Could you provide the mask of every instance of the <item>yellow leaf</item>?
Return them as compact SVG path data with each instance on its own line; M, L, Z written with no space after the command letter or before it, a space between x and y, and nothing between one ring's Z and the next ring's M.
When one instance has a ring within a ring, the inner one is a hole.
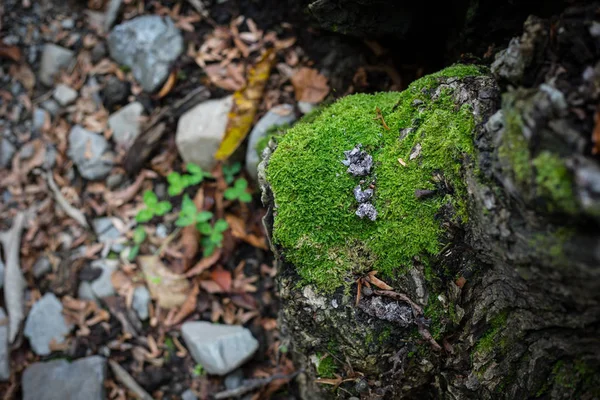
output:
M228 124L224 138L220 146L215 155L216 160L225 160L233 154L246 137L251 127L264 91L265 86L275 59L273 50L268 50L260 60L248 73L247 84L244 88L235 92L233 96L234 103L230 112Z

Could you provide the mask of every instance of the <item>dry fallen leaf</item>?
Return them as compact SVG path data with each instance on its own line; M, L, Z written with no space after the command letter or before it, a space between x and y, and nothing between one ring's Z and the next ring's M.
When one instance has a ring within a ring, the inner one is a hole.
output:
M248 73L248 83L244 89L235 92L233 96L234 102L232 110L229 114L229 121L224 138L220 146L215 155L215 158L222 161L227 159L239 146L243 142L251 127L260 102L262 98L265 86L275 59L273 51L267 51L260 60Z
M209 268L217 262L221 255L221 249L218 249L210 256L202 259L184 275L187 277L191 277L200 274Z
M268 249L265 237L258 237L257 235L251 234L246 233L245 225L242 219L232 214L227 214L225 218L229 225L233 236L246 242L254 247L260 248L266 250Z
M376 275L378 271L372 271L368 273L368 278L370 282L371 283L379 288L383 290L393 290L393 288L375 276Z
M199 289L197 285L194 285L188 295L181 307L172 319L166 321L166 325L171 326L179 323L185 319L188 316L195 311L197 302L197 297L199 293Z
M229 292L231 290L232 280L231 272L223 269L220 265L214 270L212 271L211 275L211 279L219 285L225 292Z
M171 72L167 80L159 92L156 96L157 99L160 99L164 97L171 91L174 86L176 82L176 76L175 72Z
M21 60L22 54L20 49L16 46L11 46L5 45L0 43L0 58L6 58L10 59L15 62L19 62Z
M182 305L185 301L191 286L188 281L184 276L175 274L166 267L157 256L141 256L137 259L143 272L149 290L153 299L156 299L159 306L166 309L170 309Z
M296 101L300 101L314 103L318 103L325 99L330 90L330 88L327 82L327 78L319 73L316 69L305 67L302 68L292 76L291 80L295 90Z

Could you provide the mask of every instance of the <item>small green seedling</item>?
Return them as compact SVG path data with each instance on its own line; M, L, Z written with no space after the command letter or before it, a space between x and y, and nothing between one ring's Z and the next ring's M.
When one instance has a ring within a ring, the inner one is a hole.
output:
M224 237L223 234L229 227L228 223L223 219L218 219L212 227L207 223L202 223L197 225L198 229L201 234L206 236L202 238L202 244L204 249L203 253L204 257L208 257L214 253L215 249L222 246L222 242Z
M223 165L222 170L225 182L229 185L234 181L235 177L241 170L241 163L237 162L230 165Z
M198 377L202 376L206 374L206 372L204 368L201 364L196 364L195 368L194 366L193 375L197 377Z
M156 194L151 191L145 191L143 195L143 201L146 206L146 208L138 212L136 216L136 222L147 222L151 220L154 216L162 216L171 210L172 206L169 201L158 201Z
M202 211L198 212L195 204L188 195L184 195L181 210L178 218L175 223L177 226L182 227L188 226L196 224L201 224L206 223L212 219L214 213L207 211Z
M138 226L133 233L133 239L134 245L129 252L128 257L129 261L133 261L139 253L140 248L141 244L145 241L147 235L145 230L143 226Z
M184 175L177 172L173 172L166 177L169 184L168 192L170 196L175 196L180 194L188 187L201 183L206 178L212 178L211 174L202 170L202 168L197 165L189 163L186 167L189 173Z
M224 197L229 200L238 200L242 202L249 203L252 199L252 195L246 191L248 183L245 179L241 178L236 180L233 187L227 189L224 193Z

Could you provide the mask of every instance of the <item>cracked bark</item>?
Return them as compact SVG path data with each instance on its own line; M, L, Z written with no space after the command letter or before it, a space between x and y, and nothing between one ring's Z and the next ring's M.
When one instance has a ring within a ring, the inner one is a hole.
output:
M397 324L384 340L379 340L389 323L364 311L377 293L369 290L363 294L359 307L354 306L355 285L350 293L319 294L309 286L298 289L294 267L285 262L281 249L273 248L279 262L283 336L289 340L295 361L308 372L299 379L300 394L304 399L360 397L364 399L425 398L465 399L600 398L600 229L600 166L593 152L592 134L600 91L600 30L595 31L598 5L568 9L561 17L549 20L530 18L525 25L525 34L494 62L493 71L503 92L501 100L494 80L483 78L445 83L454 88L456 103L471 103L478 120L475 136L477 162L463 167L469 195L469 223L450 232L451 242L439 255L431 277L417 261L394 288L425 309L425 324L430 316L425 308L434 295L443 307L436 323L441 350L437 351L418 333L416 320L408 329ZM367 379L367 388L347 381L336 390L315 383L316 373L309 356L316 351L327 351L334 342L341 376ZM544 191L542 155L549 155L566 167L570 197ZM273 204L268 183L262 180L263 200L270 210L264 224L271 230ZM398 300L400 307L411 306Z

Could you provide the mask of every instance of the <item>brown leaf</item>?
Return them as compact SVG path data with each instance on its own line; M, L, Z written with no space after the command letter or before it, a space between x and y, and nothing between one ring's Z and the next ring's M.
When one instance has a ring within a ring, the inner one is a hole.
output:
M177 313L172 319L166 321L166 325L169 326L177 324L184 320L184 319L195 311L197 303L197 297L199 293L199 289L198 285L194 285L188 295L186 299Z
M13 77L19 81L28 91L32 91L35 86L36 80L35 75L29 66L25 64L16 65L12 66L10 70Z
M592 154L596 154L600 153L600 108L599 106L594 116L595 124L594 129L592 135L592 139L593 145Z
M393 288L381 280L376 277L377 271L371 271L368 275L369 281L374 285L383 290L393 290Z
M231 290L232 280L231 272L223 269L220 265L214 270L212 271L211 276L212 280L218 284L225 292L229 292Z
M187 277L190 277L201 274L203 272L208 269L218 261L221 255L221 249L218 249L210 256L202 259L184 275Z
M161 89L156 96L157 99L160 99L166 96L173 88L176 82L176 75L174 71L172 71L167 80Z
M463 288L466 282L466 278L462 276L461 276L455 282L458 287Z
M266 250L268 249L265 237L259 237L253 234L246 233L246 227L244 221L240 218L232 214L227 214L225 218L229 225L231 229L232 235L236 238L240 239L253 246L259 248Z
M190 288L190 284L184 276L175 274L166 267L157 256L139 256L138 262L143 272L149 290L153 299L156 299L159 306L166 309L170 309L182 305L185 301Z
M302 67L299 71L295 73L291 80L295 90L296 100L313 103L318 103L325 99L330 90L330 88L327 83L327 78L319 73L316 69L306 67Z
M212 294L217 293L223 293L223 289L220 285L215 282L211 280L203 280L199 282L199 283L202 288L203 289L207 292Z
M340 375L336 374L333 374L337 377L335 379L331 379L319 378L314 381L317 383L331 385L335 387L339 386L342 382L342 378Z
M6 58L10 59L15 62L19 62L21 60L22 54L20 49L16 46L8 46L0 43L0 58Z

